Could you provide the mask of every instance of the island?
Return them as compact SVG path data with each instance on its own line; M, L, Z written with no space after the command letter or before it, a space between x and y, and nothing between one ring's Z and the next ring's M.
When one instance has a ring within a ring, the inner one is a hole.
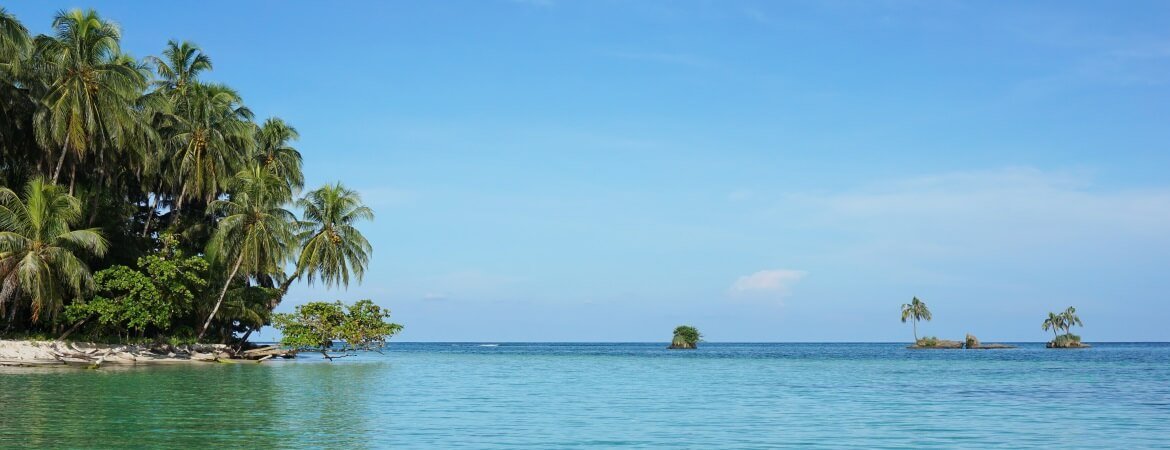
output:
M686 349L690 350L697 349L697 345L701 340L701 334L694 326L682 325L675 328L671 343L668 349Z
M1042 322L1042 330L1052 330L1054 334L1054 339L1046 344L1046 348L1065 349L1069 349L1088 348L1090 345L1083 343L1080 336L1071 333L1071 326L1084 326L1082 321L1077 314L1075 307L1069 306L1066 310L1060 313L1049 312L1048 317ZM1064 334L1057 334L1063 329Z
M220 80L206 81L213 69L212 58L191 41L170 40L154 55L138 60L121 50L121 28L92 9L61 10L53 17L50 33L34 36L13 16L0 7L0 87L4 91L0 132L0 339L0 362L23 365L79 363L99 367L104 363L254 359L291 355L303 347L329 354L325 339L343 338L345 352L379 345L400 327L383 320L388 313L367 300L346 309L337 304L314 303L316 310L346 316L323 325L314 317L276 315L274 311L297 281L341 289L362 281L373 249L358 227L375 216L358 192L338 182L306 187L297 128L278 117L256 117L239 92ZM247 339L258 329L279 321L302 339L274 348L254 349ZM305 340L313 332L323 340ZM297 326L312 321L312 329ZM360 330L374 330L355 338Z
M1002 349L1011 349L1017 347L1012 345L996 343L982 343L973 335L967 334L964 341L958 341L942 339L935 337L925 337L919 340L914 344L906 347L910 349L968 349L979 350Z

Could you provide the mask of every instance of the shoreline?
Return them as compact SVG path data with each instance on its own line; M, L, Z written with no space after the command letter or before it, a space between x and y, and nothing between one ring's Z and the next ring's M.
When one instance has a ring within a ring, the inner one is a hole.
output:
M292 358L297 352L273 346L238 351L225 344L197 344L174 346L166 345L108 344L62 341L0 340L0 366L17 367L79 367L98 368L105 364L116 365L142 365L234 362L245 360L263 361L275 357Z

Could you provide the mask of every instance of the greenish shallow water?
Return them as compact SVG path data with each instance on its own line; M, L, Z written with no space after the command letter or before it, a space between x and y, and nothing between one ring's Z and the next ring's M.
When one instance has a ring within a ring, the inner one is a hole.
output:
M773 448L777 447L874 448L930 447L947 448L1170 448L1170 344L1101 344L1087 350L1047 350L1033 343L1016 350L978 351L906 350L899 344L707 344L697 351L666 351L663 344L432 344L396 343L383 355L374 354L327 363L310 354L293 361L225 365L163 366L91 371L66 369L0 369L0 447L108 448L333 447L360 448L599 448L604 447Z

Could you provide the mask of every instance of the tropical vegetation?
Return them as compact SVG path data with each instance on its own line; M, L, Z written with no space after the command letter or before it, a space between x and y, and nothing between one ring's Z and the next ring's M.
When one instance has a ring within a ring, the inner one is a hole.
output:
M670 348L677 349L695 349L700 341L702 337L699 331L694 326L682 325L675 328Z
M1047 331L1051 330L1055 338L1048 343L1048 347L1055 348L1060 348L1081 347L1085 345L1081 343L1081 337L1071 333L1071 327L1075 326L1079 326L1083 327L1083 323L1077 314L1075 308L1071 306L1064 311L1059 313L1049 312L1047 317L1042 323L1042 330ZM1060 334L1061 330L1065 333Z
M124 340L182 337L217 342L239 341L273 320L273 311L297 279L339 288L362 280L373 249L357 227L375 216L356 192L337 182L305 192L302 156L295 146L298 130L278 117L257 119L238 90L208 79L214 67L212 58L193 42L171 40L155 55L139 59L122 50L120 27L93 10L62 10L53 17L50 33L33 36L17 18L0 7L0 335L80 336ZM359 316L384 314L376 305L361 303ZM359 338L359 347L378 340L362 334L340 334ZM374 326L382 338L394 334Z
M283 335L281 344L295 349L319 351L328 359L351 355L354 350L377 350L383 346L386 340L401 331L403 327L399 324L388 322L390 312L368 300L362 300L350 305L344 305L339 301L331 302L313 302L297 306L293 314L277 314L274 319L275 327L281 330ZM340 351L342 354L329 354L330 350Z
M920 343L917 335L916 326L918 321L930 321L932 317L931 313L926 304L915 296L910 303L903 304L901 308L901 322L904 323L908 321L912 322L914 337L916 343Z

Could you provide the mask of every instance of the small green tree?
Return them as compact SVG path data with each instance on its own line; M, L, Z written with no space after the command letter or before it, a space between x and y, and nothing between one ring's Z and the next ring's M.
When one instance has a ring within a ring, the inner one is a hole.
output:
M903 304L901 310L901 319L902 323L912 321L913 332L916 344L918 341L916 327L917 322L921 320L930 321L932 317L931 313L926 304L915 296L910 303Z
M333 347L335 341L343 341L342 351L376 350L385 344L386 340L401 331L402 325L385 321L390 317L390 311L382 308L369 300L362 300L347 307L339 301L331 302L313 302L298 306L293 314L278 314L274 316L274 326L283 333L281 344L292 348L318 351L331 361L334 357L327 352Z
M172 328L177 319L187 317L193 312L196 299L204 294L208 265L202 257L183 258L181 254L166 248L162 252L143 257L138 260L138 270L123 266L114 266L95 273L96 291L94 298L72 303L66 308L66 316L69 320L80 324L92 318L105 330L119 332L134 332L142 335L150 328L160 331L166 331Z
M1071 326L1079 326L1083 327L1083 323L1076 313L1076 309L1071 306L1061 313L1056 313L1050 312L1045 320L1042 324L1042 329L1046 331L1051 329L1054 334L1054 338L1050 346L1059 348L1068 347L1076 347L1081 346L1080 341L1081 337L1071 333ZM1059 331L1064 331L1064 334L1058 334Z
M362 300L348 307L346 318L340 329L340 337L351 350L377 350L384 346L387 339L396 334L402 329L401 325L385 321L390 317L390 310L382 308L369 300Z
M699 331L695 327L686 325L675 327L672 340L671 348L676 348L691 349L696 348L702 337Z
M1059 336L1057 332L1064 328L1064 318L1056 313L1050 312L1042 324L1042 330L1047 331L1052 330L1054 334L1054 343Z
M1063 319L1064 327L1066 334L1071 334L1071 326L1079 326L1083 327L1083 323L1076 313L1076 309L1072 305L1059 315Z

